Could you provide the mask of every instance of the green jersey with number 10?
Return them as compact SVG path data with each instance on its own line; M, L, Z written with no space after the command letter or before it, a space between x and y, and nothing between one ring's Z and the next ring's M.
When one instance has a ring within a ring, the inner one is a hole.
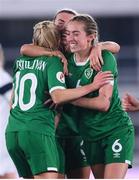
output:
M15 63L14 70L14 77L13 81L14 87L14 93L12 109L10 113L9 121L6 132L13 131L24 131L28 130L49 135L54 135L55 131L54 122L54 112L48 108L44 107L44 103L49 97L49 93L56 89L64 89L66 88L65 84L65 80L63 72L63 65L58 57L51 57L41 56L33 58L26 56L22 56L17 59Z

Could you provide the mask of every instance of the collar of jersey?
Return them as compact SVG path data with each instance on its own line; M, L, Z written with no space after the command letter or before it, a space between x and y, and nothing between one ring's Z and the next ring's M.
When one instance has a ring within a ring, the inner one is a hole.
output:
M81 62L77 62L76 60L75 53L73 56L74 61L77 67L78 66L83 66L87 64L89 60L89 56L85 61Z

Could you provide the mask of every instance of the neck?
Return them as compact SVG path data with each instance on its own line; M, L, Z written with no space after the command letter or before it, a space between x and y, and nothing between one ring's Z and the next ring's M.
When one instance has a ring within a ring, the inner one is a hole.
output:
M91 49L91 48L89 49L80 51L80 52L75 53L76 61L78 62L82 62L87 61L85 60L89 57Z

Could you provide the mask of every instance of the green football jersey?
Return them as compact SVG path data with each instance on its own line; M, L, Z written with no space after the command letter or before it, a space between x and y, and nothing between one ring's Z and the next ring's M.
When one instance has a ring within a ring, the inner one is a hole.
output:
M45 134L50 135L55 135L54 118L54 112L48 108L44 107L44 103L49 97L49 93L56 89L65 89L66 87L65 82L65 78L63 72L63 66L60 59L57 57L52 57L40 56L35 58L26 56L22 56L16 59L14 70L14 76L13 80L14 88L14 95L12 109L10 113L8 126L7 127L7 131L23 131L27 130Z
M76 107L71 104L65 104L63 107L63 111L61 115L61 119L57 128L57 132L56 130L58 136L63 136L67 137L74 136L79 136L79 127L80 115L79 110L81 109L76 106ZM67 88L75 88L81 86L81 81L84 81L84 84L88 84L93 81L91 80L93 79L85 79L84 72L86 73L88 77L94 77L96 73L97 72L92 73L93 71L89 66L89 59L86 60L86 62L80 63L75 63L74 56L73 54L69 54L69 56L67 56L68 62L68 66L69 74L70 75L66 76L66 84Z
M117 83L117 78L118 74L116 61L114 57L111 53L107 51L103 51L102 53L103 61L104 59L104 64L102 68L102 71L106 71L108 70L112 72L114 76L113 95L112 94L111 104L109 109L107 112L103 112L96 110L92 110L84 108L74 107L73 108L76 113L69 112L71 109L67 107L63 113L61 123L59 124L58 131L59 129L58 134L61 135L67 135L65 130L62 131L62 126L63 128L65 124L68 125L72 124L73 125L69 128L71 129L71 133L72 135L76 126L76 131L82 135L84 139L89 140L95 140L99 139L108 135L117 129L123 128L123 127L128 125L132 125L132 124L131 120L127 114L122 108L120 99L118 94ZM66 84L68 88L74 88L80 86L82 86L88 84L93 81L93 80L97 73L96 71L90 68L90 63L88 59L86 62L81 63L77 63L76 64L75 59L73 54L69 59L69 75L66 79ZM88 97L97 97L99 92L98 90L96 91L91 93L85 96ZM69 106L71 105L67 105L65 106ZM72 121L73 123L69 122ZM70 137L70 132L69 135Z

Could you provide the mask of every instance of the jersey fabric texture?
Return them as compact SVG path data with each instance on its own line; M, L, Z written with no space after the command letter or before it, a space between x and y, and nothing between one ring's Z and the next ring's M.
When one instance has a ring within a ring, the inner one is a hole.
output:
M74 136L72 137L57 137L57 147L59 154L60 163L60 167L59 172L62 174L67 174L70 172L68 171L74 170L80 168L89 166L85 153L83 149L83 141L81 137L82 136ZM65 167L64 165L65 162ZM64 155L63 153L64 151Z
M87 140L96 141L111 134L128 126L133 126L130 118L127 113L123 110L118 92L117 82L117 78L118 74L116 61L114 56L110 52L106 51L102 51L102 56L104 61L104 65L102 67L102 71L111 71L114 77L113 92L110 104L110 108L107 112L103 112L96 110L91 110L83 108L82 107L79 111L80 117L80 132L82 135L83 139ZM93 72L91 77L89 78L87 74L85 72L81 79L81 85L86 85L84 84L88 83L93 80L97 72ZM96 91L89 94L88 97L94 97L98 96L98 91Z
M79 133L79 121L78 123L79 117L81 115L79 115L76 107L70 104L64 104L62 113L61 114L61 118L56 131L57 140L59 155L60 153L60 168L59 172L62 174L68 174L69 171L80 168L89 166L84 152L82 148L82 139ZM66 57L69 61L68 65L68 69L70 69L70 59L72 55L73 54L70 53L66 54ZM68 88L77 88L73 80L73 84L66 83L66 85L69 85ZM65 78L68 83L68 78L72 76L72 75L69 71L69 76Z
M62 118L60 122L58 127L57 132L58 135L67 136L71 134L72 133L73 135L79 133L78 128L80 131L81 136L82 134L83 139L91 141L95 141L104 137L107 136L113 132L128 126L132 126L132 124L131 120L125 111L123 111L118 93L117 84L117 78L118 74L116 61L114 57L111 53L107 51L103 51L102 56L104 61L104 65L102 67L102 71L107 71L107 70L111 71L114 76L113 94L111 100L110 109L106 112L102 112L97 110L93 110L82 108L77 107L71 108L71 105L68 104L64 106L63 111ZM90 68L89 59L81 63L77 63L75 59L74 55L71 55L68 60L69 60L68 65L69 72L69 76L66 78L66 82L67 88L74 88L80 86L82 86L88 84L93 81L93 80L97 73L96 71ZM96 91L84 96L89 98L98 96L98 91ZM69 129L69 124L70 126L70 132Z
M67 138L69 137L80 136L79 133L79 120L80 115L77 110L79 109L79 108L67 103L63 105L63 110L61 116L61 118L56 131L56 135L63 138L63 137ZM73 54L69 53L65 55L68 60L68 67L69 73L65 80L66 80L66 84L67 88L74 88L78 87L78 84L80 80L81 74L82 76L82 70L83 72L86 67L86 64L85 67L81 65L76 65L73 56Z
M8 148L10 155L12 158L17 168L20 177L32 177L35 175L45 172L57 172L59 167L59 160L57 148L54 136L47 136L47 135L34 132L26 131L22 131L20 132L10 132L6 133L7 148Z
M134 128L128 127L120 130L119 130L104 138L94 142L95 141L84 141L83 147L88 161L91 167L97 164L102 164L119 163L127 163L130 169L132 166L133 155L134 143Z
M55 135L54 120L54 112L44 106L44 102L49 98L48 92L52 93L51 92L56 89L65 89L64 77L63 72L63 65L58 57L50 57L42 56L33 58L26 56L22 56L17 59L14 68L14 97L12 109L10 114L9 121L7 128L7 132L18 131L32 131L49 135Z

